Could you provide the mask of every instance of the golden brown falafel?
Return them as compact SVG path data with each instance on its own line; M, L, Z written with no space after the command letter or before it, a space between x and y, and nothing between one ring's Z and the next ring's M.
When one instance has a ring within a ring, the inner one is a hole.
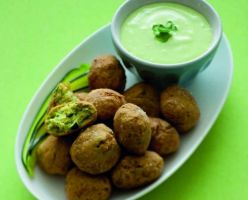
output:
M103 173L108 171L116 164L119 159L120 155L120 150L119 146L114 138L113 131L104 124L97 124L91 126L81 133L71 146L70 154L73 161L77 166L81 170L90 174L98 174Z
M195 126L198 121L200 117L200 111L196 101L192 95L185 89L181 87L176 85L172 85L167 88L161 93L160 100L160 105L161 111L164 117L173 124L180 133L184 133L189 131L190 130Z
M126 102L123 95L113 90L109 89L95 89L90 92L85 99L85 101L87 101L91 103L96 107L97 111L98 119L103 120L113 119L115 113L118 109L120 107Z
M119 61L117 60L115 56L111 55L103 55L97 57L93 60L91 69L90 70L88 78L89 82L89 85L91 89L107 88L115 90L120 92L124 90L125 86L126 80L125 72Z
M114 132L117 140L124 148L130 152L137 154L144 154L148 147L150 142L151 136L151 128L149 119L145 112L139 107L133 104L129 103L127 103L120 107L117 111L114 117Z
M132 103L140 107L145 111L148 116L154 117L158 117L160 112L159 97L159 93L156 88L146 83L138 83L133 86L123 93L126 100L128 103Z
M149 148L150 149L158 153L159 155L164 156L174 152L178 150L180 143L180 138L178 133L176 129L173 127L167 122L166 121L159 118L151 118L150 116L149 120L150 119L152 134L151 140Z
M115 186L119 188L128 189L130 189L149 184L160 176L162 172L164 165L163 157L162 159L156 152L149 151L146 151L144 155L140 156L132 156L130 155L123 158L114 169L112 175L112 181Z
M111 185L109 180L106 176L102 175L94 176L88 174L81 171L75 167L69 171L66 177L65 190L68 200L105 200L109 199L111 192Z
M84 101L86 97L88 94L87 92L75 92L74 94L78 99L80 101Z
M71 142L67 141L65 137L57 137L50 135L40 143L38 147L36 152L37 154L37 160L39 165L46 173L50 174L65 175L68 171L72 164L69 151L70 151Z

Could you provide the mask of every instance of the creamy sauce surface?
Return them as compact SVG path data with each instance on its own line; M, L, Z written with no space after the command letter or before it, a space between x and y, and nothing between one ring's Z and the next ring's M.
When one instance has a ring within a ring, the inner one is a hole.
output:
M203 54L210 46L212 39L212 30L207 20L198 12L191 8L175 3L156 3L147 5L136 10L128 16L122 25L120 35L123 46L133 55L140 58L153 63L164 64L176 64L191 60ZM168 21L172 21L177 26L178 30L172 33L172 35L167 42L162 42L156 39L152 30L152 26L156 24L161 24L165 25Z

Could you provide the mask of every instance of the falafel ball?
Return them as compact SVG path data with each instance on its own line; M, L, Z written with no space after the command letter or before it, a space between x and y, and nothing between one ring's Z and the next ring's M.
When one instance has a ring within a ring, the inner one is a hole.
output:
M162 156L164 156L177 151L179 147L180 143L180 138L178 133L176 129L173 127L167 122L166 121L159 118L148 118L150 119L152 134L151 140L149 148L150 149L156 152Z
M81 171L75 167L69 171L66 177L65 185L65 189L66 195L69 200L105 200L109 199L111 192L111 185L109 179L104 175L93 176L88 174Z
M48 109L49 111L52 107L56 107L55 106L70 102L76 102L77 100L77 98L72 91L70 87L69 83L59 83L54 90L53 90L51 99L49 104Z
M180 133L185 133L191 130L197 123L200 117L200 110L195 99L194 98L187 90L181 87L176 85L172 85L165 89L161 94L160 99L160 103L161 111L164 117L173 124Z
M161 174L164 167L164 163L163 158L156 153L157 152L150 151L146 151L144 155L140 156L129 155L124 157L118 164L114 169L112 175L112 181L115 186L119 188L128 189L132 189L137 187L146 185L152 182L158 178Z
M132 103L140 107L145 111L148 116L154 117L158 117L160 112L159 97L159 93L155 87L146 83L138 83L133 86L123 93L126 100L128 103Z
M91 89L106 88L112 89L120 92L124 90L126 82L126 79L125 72L119 61L117 60L115 56L111 55L103 55L95 58L92 63L92 66L88 75L89 85Z
M98 119L103 120L113 119L115 113L118 109L120 107L126 102L123 95L113 90L109 89L95 89L90 92L85 99L85 101L87 101L91 103L96 107L98 116Z
M37 154L37 160L39 165L46 173L50 174L65 175L68 171L72 164L69 151L70 151L71 142L67 141L65 137L57 137L50 135L40 144L39 145L36 152Z
M148 147L150 142L151 136L151 128L149 119L145 112L139 107L133 104L129 103L127 103L120 107L116 113L114 117L114 132L117 140L124 148L130 152L137 154L144 154Z
M96 120L97 116L97 112L96 109L93 104L90 103L85 101L79 101L75 102L71 102L53 107L47 114L45 121L45 127L47 132L53 135L58 136L67 135L77 131L86 126L92 123Z
M113 131L104 124L97 124L91 126L81 133L71 146L70 154L73 161L77 166L81 170L88 173L93 175L103 173L108 171L116 164L119 159L120 155L120 149L118 144L113 135Z
M84 101L86 97L88 94L87 92L75 92L74 94L78 99L80 101Z

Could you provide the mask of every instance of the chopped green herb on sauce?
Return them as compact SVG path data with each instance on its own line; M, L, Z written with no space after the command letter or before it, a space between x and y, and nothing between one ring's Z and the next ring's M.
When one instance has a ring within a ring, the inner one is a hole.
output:
M162 42L167 42L172 35L172 33L178 30L177 26L171 21L168 21L165 25L161 24L157 24L153 25L152 29L153 31L153 33L156 39Z

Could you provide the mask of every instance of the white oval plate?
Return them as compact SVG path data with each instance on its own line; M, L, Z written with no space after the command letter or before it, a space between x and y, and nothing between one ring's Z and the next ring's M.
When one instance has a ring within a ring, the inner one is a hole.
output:
M186 135L183 136L180 149L177 153L167 159L164 171L160 178L153 183L145 187L139 189L128 191L115 191L111 199L119 200L124 199L137 199L150 191L162 183L178 169L192 154L203 140L214 123L224 104L231 84L233 68L232 53L227 39L224 35L219 48L213 61L209 67L195 78L190 84L186 86L192 93L199 104L201 112L201 118L196 128ZM65 200L66 198L64 191L64 177L50 176L45 174L36 166L34 178L30 178L27 174L22 164L21 157L22 148L26 134L42 102L50 92L68 71L78 66L83 63L90 63L95 56L103 54L117 54L112 44L110 28L109 25L104 27L85 40L70 53L62 61L50 74L41 86L33 98L26 110L23 117L18 130L15 151L15 157L17 169L23 182L28 189L37 199L48 200ZM127 80L127 88L139 81L137 77L126 70Z

